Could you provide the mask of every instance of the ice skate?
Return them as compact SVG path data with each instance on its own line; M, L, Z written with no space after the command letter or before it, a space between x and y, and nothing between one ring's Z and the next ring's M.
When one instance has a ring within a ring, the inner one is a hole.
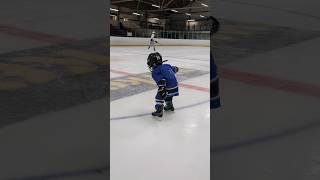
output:
M174 111L174 107L172 103L173 102L169 103L166 103L166 106L164 108L165 111Z
M158 110L152 113L153 116L162 117L163 115L163 110Z

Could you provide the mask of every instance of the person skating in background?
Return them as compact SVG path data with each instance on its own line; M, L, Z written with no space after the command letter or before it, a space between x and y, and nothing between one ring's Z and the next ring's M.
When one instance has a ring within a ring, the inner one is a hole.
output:
M163 110L168 111L174 111L173 101L173 97L179 95L178 83L175 75L179 70L179 68L175 66L171 66L170 64L162 64L167 61L162 61L162 57L160 53L156 52L149 54L147 61L147 64L152 74L152 78L156 83L158 87L158 89L157 93L155 97L156 104L155 107L156 111L152 113L153 116L162 117L163 115ZM165 102L165 107L164 105Z
M155 52L156 51L155 44L158 43L154 38L155 38L155 33L153 30L151 37L150 36L150 41L148 49L150 49L152 46Z

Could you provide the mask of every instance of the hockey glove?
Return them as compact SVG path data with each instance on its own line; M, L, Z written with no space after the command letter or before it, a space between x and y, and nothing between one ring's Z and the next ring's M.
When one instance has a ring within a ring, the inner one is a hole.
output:
M161 98L164 99L166 98L168 93L165 88L166 87L162 86L158 88L158 93Z
M174 72L177 73L179 70L179 68L175 66L172 66Z

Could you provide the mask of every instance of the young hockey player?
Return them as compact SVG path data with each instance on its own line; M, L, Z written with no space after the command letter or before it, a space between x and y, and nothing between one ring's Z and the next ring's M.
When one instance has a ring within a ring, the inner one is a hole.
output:
M153 30L151 37L148 49L150 49L150 47L153 47L154 51L156 51L155 46L156 43L158 43L155 39L154 41L155 33Z
M174 111L174 107L172 102L173 98L173 96L177 96L179 95L178 84L175 74L176 73L177 73L179 69L175 66L171 66L170 64L163 64L163 62L161 54L157 52L149 54L147 61L147 64L152 74L152 78L156 83L158 87L158 89L157 93L155 97L156 104L155 107L156 111L152 113L153 116L162 117L163 115L163 110L168 111ZM163 105L165 102L165 106Z

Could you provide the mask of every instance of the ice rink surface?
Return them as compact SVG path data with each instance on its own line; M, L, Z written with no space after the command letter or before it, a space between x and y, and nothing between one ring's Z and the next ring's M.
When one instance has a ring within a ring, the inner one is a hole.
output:
M185 68L181 78L181 96L177 97L175 103L177 111L173 113L167 113L161 121L150 116L154 103L153 99L156 89L146 77L148 72L145 64L147 53L144 47L112 47L111 77L118 82L114 99L110 104L118 109L112 108L111 120L112 138L111 176L115 178L127 177L131 179L140 175L140 170L147 174L142 178L156 179L190 179L203 180L209 177L192 177L196 175L208 175L209 167L209 154L203 151L209 150L209 125L215 124L211 130L214 134L211 145L211 154L214 158L213 166L215 179L274 180L320 180L320 156L319 69L320 25L319 0L300 1L296 0L252 0L230 1L214 0L212 4L214 16L221 20L221 31L214 38L214 50L221 77L221 92L222 108L211 113L211 120L209 124L208 106L208 74L201 74L208 71L208 62L209 50L204 48L178 47L158 47L163 56L171 63ZM72 179L95 180L105 179L106 170L104 156L109 153L104 144L105 136L105 123L109 98L105 97L91 98L83 97L83 89L99 82L104 82L98 88L94 86L86 92L105 87L105 79L101 79L102 73L91 74L92 64L83 61L99 60L105 64L99 66L106 70L107 61L105 55L88 53L82 62L86 69L72 69L72 64L61 64L80 57L65 54L65 59L44 59L45 64L31 63L29 61L45 52L48 45L55 45L54 40L66 38L82 40L100 38L105 42L105 6L87 1L68 1L66 6L63 1L31 1L7 0L2 2L0 37L2 41L0 49L2 62L1 68L8 71L26 69L33 75L26 89L16 91L20 84L11 84L10 89L1 89L2 106L1 110L0 149L1 168L0 179L28 178L39 179ZM7 83L20 78L27 80L24 75L13 78L2 73L1 77L6 83L2 83L1 88L8 88ZM56 84L51 82L51 78L64 80L71 76L78 84L66 83L62 81ZM173 159L177 159L176 163L166 164ZM120 158L126 158L126 162L116 161ZM129 92L128 85L136 91ZM47 90L54 94L45 96ZM73 14L70 9L79 12ZM25 92L36 92L31 95Z
M116 100L111 101L111 120L110 125L111 135L110 152L111 162L110 176L112 180L121 180L125 179L138 180L170 180L185 179L183 180L209 179L210 171L210 132L209 85L209 55L210 51L209 47L160 46L156 48L168 62L167 63L180 67L182 72L188 70L183 74L177 74L177 78L184 78L181 76L187 76L180 83L180 96L174 98L174 105L176 109L174 112L166 112L162 118L156 118L151 116L151 112L154 111L154 97L157 90L155 86L144 91L136 88L136 94L128 95L134 89L126 87L127 89L120 94L112 92L116 85L125 77L130 76L137 79L126 80L127 84L137 83L143 85L147 83L155 83L150 79L146 80L139 78L139 74L147 74L143 77L151 76L146 64L147 55L150 53L145 46L128 47L114 46L110 48L111 59L111 96L119 96ZM191 72L197 72L196 74L188 75Z

